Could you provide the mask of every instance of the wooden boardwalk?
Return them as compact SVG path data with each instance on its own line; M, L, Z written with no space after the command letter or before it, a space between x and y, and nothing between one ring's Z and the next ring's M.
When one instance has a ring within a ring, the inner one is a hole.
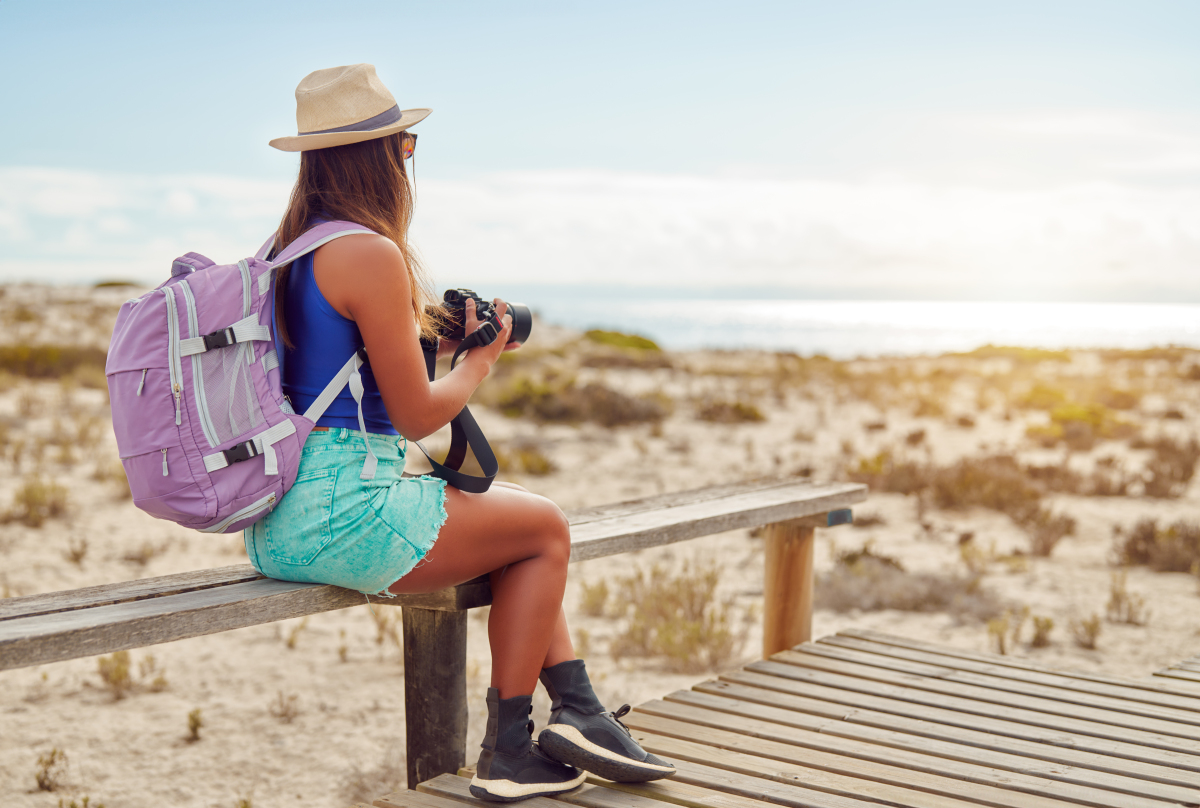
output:
M667 805L748 808L766 803L817 808L865 808L883 805L922 808L1102 806L1106 808L1155 808L1200 805L1200 682L1161 676L1135 680L1055 671L1012 658L965 652L870 632L848 631L814 643L806 643L684 691L641 705L624 719L646 749L678 765L675 778L644 785L619 785L596 779L571 794L521 803L529 808L551 808L564 804L602 808L663 808ZM466 803L488 805L470 798L464 776L444 775L373 802L378 807L448 808Z

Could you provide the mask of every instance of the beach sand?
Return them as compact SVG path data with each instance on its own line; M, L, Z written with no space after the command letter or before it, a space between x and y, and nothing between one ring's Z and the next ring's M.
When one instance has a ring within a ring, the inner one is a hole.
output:
M1199 355L1185 351L1047 354L997 351L961 357L834 362L752 352L660 353L597 343L565 329L539 326L530 345L508 357L481 389L474 410L485 431L508 458L509 478L569 509L764 476L861 477L876 488L902 488L897 468L946 469L961 459L1005 455L1024 468L1071 469L1080 480L1125 480L1125 495L1088 495L1088 484L1042 485L1037 506L1076 521L1047 558L1029 555L1031 525L993 507L946 505L958 494L955 472L944 472L942 493L927 486L921 495L875 490L855 514L864 525L817 531L817 572L830 591L853 575L838 556L862 548L897 561L910 578L923 572L957 582L971 577L963 552L1000 610L1030 617L1010 653L1050 666L1139 678L1200 651L1196 576L1132 566L1124 583L1146 617L1143 626L1102 621L1096 650L1081 649L1071 638L1070 623L1105 613L1113 587L1114 531L1148 517L1166 525L1200 520L1200 491L1190 475L1166 497L1145 496L1158 438L1187 444L1200 418ZM395 790L404 780L403 666L395 610L362 607L134 650L131 691L116 700L90 658L0 673L0 795L10 808L47 808L86 795L110 808L277 806L343 806ZM0 595L13 597L247 562L240 535L205 536L144 515L124 495L102 379L92 368L58 379L0 375L0 510L22 511L13 499L29 480L56 481L66 492L64 512L35 527L14 519L0 526ZM733 668L760 656L763 542L745 530L719 536L573 565L565 602L576 640L606 704L639 703L714 676L714 671L676 672L663 660L611 655L628 621L616 614L620 581L658 566L672 574L717 566L720 574L713 609L722 607L734 642L720 665ZM47 344L105 348L115 308L131 289L0 288L0 345ZM916 611L818 608L813 623L816 637L847 629L872 629L975 651L996 650L986 622L962 610ZM469 619L468 685L472 713L468 763L477 755L489 666L484 613ZM58 792L37 790L38 758L56 748L68 755ZM539 403L556 398L581 402L582 423L555 423L536 417ZM607 614L584 615L585 588L611 583ZM1034 616L1054 620L1048 648L1029 648ZM601 422L646 416L654 407L671 409L663 418L609 427ZM188 741L188 714L200 709L199 741ZM543 722L548 701L539 693L534 718ZM511 394L522 377L534 393ZM605 389L626 396L616 401L597 395ZM496 405L527 414L508 418ZM1062 406L1084 406L1074 419Z

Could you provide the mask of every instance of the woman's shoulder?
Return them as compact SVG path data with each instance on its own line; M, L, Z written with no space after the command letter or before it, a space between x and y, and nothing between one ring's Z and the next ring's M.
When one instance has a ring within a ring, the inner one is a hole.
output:
M356 234L337 239L319 248L314 255L314 274L319 287L329 303L342 315L354 319L353 311L363 309L364 304L379 296L407 298L411 293L403 254L395 243L384 236L373 234Z
M348 235L334 240L318 248L314 256L319 260L324 259L349 267L371 265L380 268L386 265L392 265L404 269L404 257L399 247L391 239L374 233Z

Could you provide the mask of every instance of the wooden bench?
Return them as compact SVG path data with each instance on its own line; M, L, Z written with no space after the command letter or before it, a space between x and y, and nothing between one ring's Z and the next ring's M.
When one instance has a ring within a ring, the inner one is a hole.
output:
M1200 683L1168 676L1138 680L1052 670L1013 657L974 653L872 632L847 631L814 643L804 644L636 708L623 719L641 745L678 766L674 778L645 784L617 784L594 778L570 794L522 803L527 808L612 808L693 806L747 808L770 804L811 808L878 808L882 805L916 808L1067 808L1162 808L1200 805ZM463 804L487 806L469 796L466 777L445 774L419 785L419 793L401 792L374 800L374 808L462 808Z
M262 578L248 564L0 601L0 671L135 648L364 604L365 595L333 586L295 583ZM571 512L573 563L733 530L767 525L764 591L764 656L811 639L813 527L849 523L849 506L866 499L866 486L849 483L818 484L794 478L705 488ZM433 593L371 600L374 604L402 606L408 782L410 788L439 775L456 772L464 765L467 728L466 665L467 610L491 603L490 586L485 578Z

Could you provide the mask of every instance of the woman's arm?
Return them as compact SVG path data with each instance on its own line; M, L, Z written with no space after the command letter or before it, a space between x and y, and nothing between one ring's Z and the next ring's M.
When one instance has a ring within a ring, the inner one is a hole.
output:
M319 289L334 309L358 324L390 421L405 438L416 441L436 431L458 414L505 347L511 331L511 317L504 316L505 328L491 345L470 350L451 373L433 383L429 383L415 319L407 270L400 249L389 239L375 235L355 235L338 239L318 249L314 257L314 273ZM473 305L468 311L468 327L474 327Z

